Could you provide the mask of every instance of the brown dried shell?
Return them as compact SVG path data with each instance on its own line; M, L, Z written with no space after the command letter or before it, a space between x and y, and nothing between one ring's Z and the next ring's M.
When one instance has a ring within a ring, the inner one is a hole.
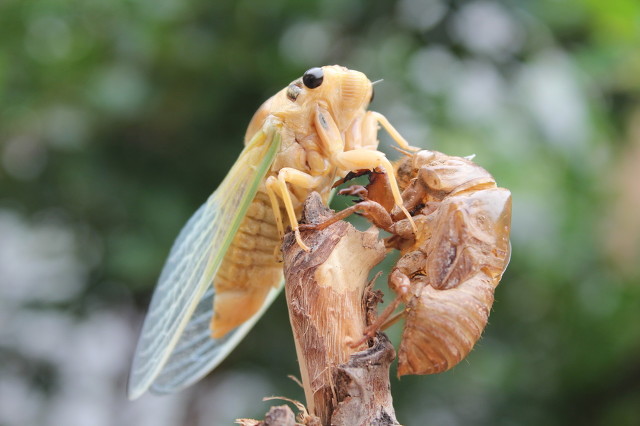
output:
M439 152L438 162L424 164L418 174L422 177L428 176L431 182L419 182L443 196L442 202L431 202L431 209L413 217L417 223L428 223L429 232L422 231L412 248L404 250L397 268L411 279L411 296L407 301L406 319L398 355L399 361L398 374L431 374L446 371L466 357L480 337L486 325L494 297L494 291L509 261L510 251L511 196L508 190L496 187L495 181L486 179L489 174L478 166L466 160L453 157L443 158ZM421 257L425 259L420 269L407 260ZM479 184L473 186L464 180L465 175ZM434 183L451 182L445 185L434 187ZM441 194L445 186L449 192Z
M458 286L448 290L438 290L429 286L424 286L420 294L413 298L406 308L407 314L398 355L398 375L417 374L432 374L446 371L454 366L467 356L479 338L486 325L494 297L494 281L482 273L479 273Z

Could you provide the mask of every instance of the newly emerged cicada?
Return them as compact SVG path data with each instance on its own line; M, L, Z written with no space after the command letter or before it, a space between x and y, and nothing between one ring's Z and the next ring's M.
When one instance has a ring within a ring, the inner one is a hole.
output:
M395 206L386 174L366 171L371 177L368 187L354 186L342 191L343 194L360 196L360 202L338 213L330 220L318 226L302 226L308 229L320 229L355 212L361 213L379 227L394 235L385 240L387 247L398 249L402 255L389 275L389 284L398 296L386 309L368 331L369 335L390 322L390 317L401 301L406 307L401 313L405 320L398 356L398 374L432 374L448 370L465 358L478 340L486 325L494 297L494 292L510 259L511 194L507 189L498 187L494 179L487 171L465 158L448 156L438 152L424 150L407 156L395 164L396 177L403 192L404 206L411 214L418 232L412 230L413 225Z
M194 383L220 363L244 336L269 305L282 287L282 266L274 255L287 225L296 232L298 243L305 248L297 230L302 203L311 191L318 191L327 202L334 181L351 170L381 168L389 175L394 202L404 210L392 167L384 154L376 150L378 125L382 125L400 146L409 149L409 145L381 114L366 110L373 95L372 83L363 73L338 66L327 66L320 68L313 68L269 99L256 112L247 129L244 148L235 164L218 188L190 219L177 237L158 281L137 345L129 379L128 394L131 399L137 398L150 388L157 393L173 392Z

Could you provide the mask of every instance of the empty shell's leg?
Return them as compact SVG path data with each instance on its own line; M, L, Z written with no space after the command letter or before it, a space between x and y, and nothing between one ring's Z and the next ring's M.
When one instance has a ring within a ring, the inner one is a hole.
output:
M389 232L393 233L392 228L393 222L388 212L377 202L367 200L351 206L337 213L326 221L319 224L313 225L303 224L298 226L300 230L321 230L355 213L360 212L376 226Z
M404 311L394 315L394 313L400 304L406 301L409 295L410 285L410 280L406 275L395 268L389 276L389 285L396 294L396 298L391 302L377 318L375 322L371 324L365 329L363 338L349 346L357 347L374 336L378 331L391 325L404 314Z
M363 337L359 340L348 345L354 348L361 346L365 342L370 339L374 337L379 330L381 330L383 325L395 311L400 303L402 301L400 297L396 297L385 309L377 318L376 321L365 328Z
M339 195L348 196L355 196L362 200L366 199L368 195L368 189L361 185L352 185L343 189L338 192Z
M406 315L406 309L404 309L400 311L389 317L389 319L384 322L380 327L381 330L385 330L393 325L402 318Z

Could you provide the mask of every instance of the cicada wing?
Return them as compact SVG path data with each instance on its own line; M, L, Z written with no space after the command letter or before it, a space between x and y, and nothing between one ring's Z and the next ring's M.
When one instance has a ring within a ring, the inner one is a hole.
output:
M189 220L174 243L155 289L136 349L129 378L128 393L130 399L135 399L146 391L164 366L207 289L211 285L220 264L249 206L274 159L280 144L280 137L277 132L265 133L261 130L247 145L219 187Z
M220 339L212 339L209 325L213 315L212 307L215 294L213 287L208 288L199 304L193 316L181 336L179 341L166 364L151 386L151 392L158 394L164 394L176 392L187 387L196 382L216 367L239 343L271 304L282 288L282 282L279 287L271 289L260 310L247 321Z
M211 337L210 323L213 316L212 308L215 297L215 291L213 287L208 288L183 332L169 359L151 386L151 392L158 394L166 394L179 391L198 381L222 362L250 330L271 304L283 288L284 284L284 279L278 287L270 290L260 310L244 323L230 332L222 338L216 339ZM335 188L329 196L329 200L334 196Z

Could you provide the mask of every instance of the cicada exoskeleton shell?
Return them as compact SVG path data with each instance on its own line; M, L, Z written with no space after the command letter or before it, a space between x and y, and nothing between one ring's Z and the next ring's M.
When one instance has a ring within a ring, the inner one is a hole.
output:
M395 171L402 193L404 212L393 206L390 192L380 172L359 172L344 179L365 173L370 173L370 183L365 187L355 185L342 191L342 195L354 195L360 197L360 202L338 213L322 224L310 226L305 229L322 229L358 211L377 226L393 234L384 242L387 247L399 250L401 255L389 276L389 287L399 295L368 328L365 336L373 336L378 329L390 321L391 314L401 301L405 303L405 323L398 355L399 359L398 374L431 374L448 370L466 357L480 337L486 325L494 298L494 291L510 259L511 193L507 189L499 188L490 173L466 158L448 156L438 152L424 150L416 153L410 153L396 164ZM410 211L412 221L402 215Z
M463 191L444 195L441 201L430 205L432 211L421 219L419 214L415 216L416 222L428 221L429 231L425 238L416 237L416 244L409 250L403 250L403 257L416 252L423 253L425 261L420 268L407 269L401 259L398 265L400 271L409 277L411 282L410 296L406 302L406 318L399 350L398 374L432 374L448 370L466 357L480 337L486 325L494 299L493 294L509 261L510 251L509 236L511 216L511 196L509 190L490 185L485 181L480 188L467 188ZM466 168L462 162L458 173L464 174ZM422 165L422 170L429 169L429 164ZM420 173L425 176L435 173Z
M432 374L446 371L454 366L467 356L479 338L485 327L494 298L494 281L482 273L478 273L454 288L447 290L439 290L429 286L424 286L421 292L410 300L406 307L406 319L398 354L398 375L417 374Z

